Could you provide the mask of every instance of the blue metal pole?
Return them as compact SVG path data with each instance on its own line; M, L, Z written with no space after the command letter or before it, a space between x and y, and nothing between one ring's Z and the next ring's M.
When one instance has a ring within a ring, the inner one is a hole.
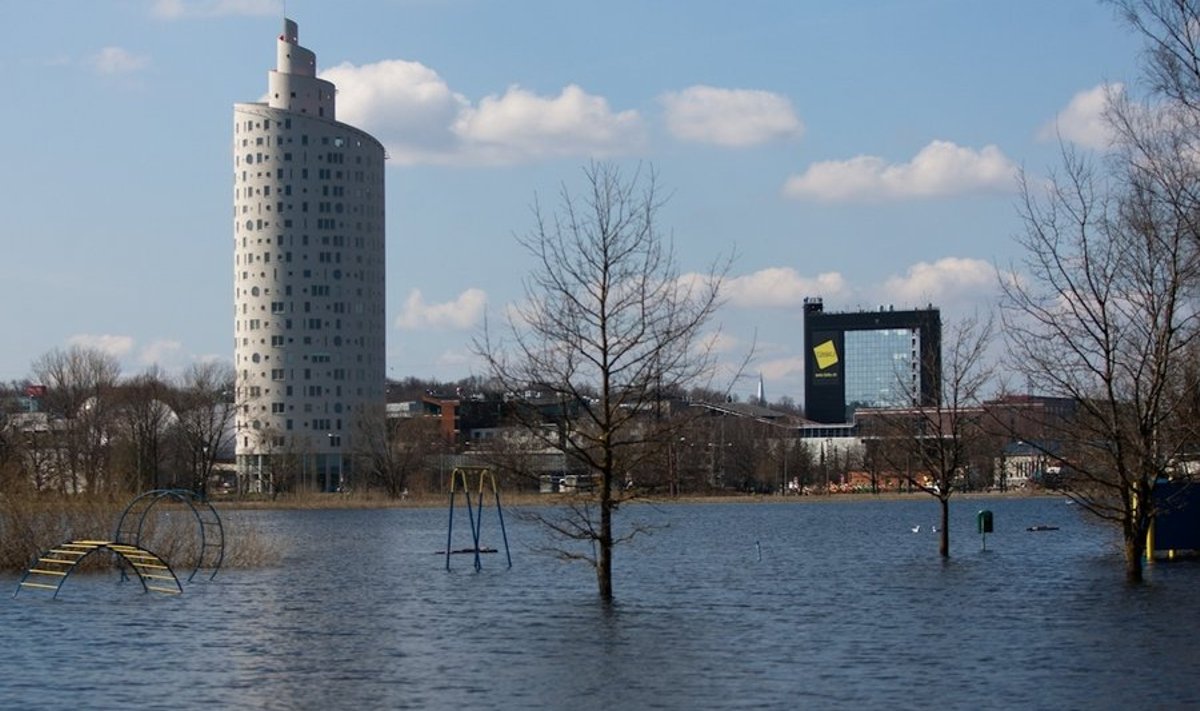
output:
M455 482L452 474L452 483L449 501L449 518L447 538L445 553L445 566L447 571L450 571L450 560L454 510L455 488Z
M474 549L474 567L477 572L482 569L480 557L479 544L481 521L481 510L478 517L477 517L470 499L469 488L466 495L468 511L471 521ZM482 498L482 493L480 493L480 501Z
M493 486L495 497L497 513L504 543L508 566L510 569L512 566L511 555L510 553L503 516L498 488Z

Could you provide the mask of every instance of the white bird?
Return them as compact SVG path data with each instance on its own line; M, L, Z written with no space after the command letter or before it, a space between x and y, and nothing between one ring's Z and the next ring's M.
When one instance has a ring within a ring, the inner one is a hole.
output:
M932 532L937 533L938 531L938 527L935 525L933 525L932 528Z
M916 525L911 529L913 533L919 533L921 528L921 526L920 525Z

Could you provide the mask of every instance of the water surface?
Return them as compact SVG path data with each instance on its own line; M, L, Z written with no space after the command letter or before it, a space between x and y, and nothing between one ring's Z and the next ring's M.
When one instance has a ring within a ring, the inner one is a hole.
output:
M653 524L657 530L616 552L614 607L597 604L592 571L539 552L548 541L544 530L505 509L514 565L507 569L494 513L485 513L483 543L499 548L476 573L468 556L453 556L451 572L444 569L446 509L224 512L230 529L245 521L285 543L281 564L262 570L224 570L212 581L195 581L178 597L154 596L105 574L69 578L57 601L29 591L0 600L0 634L8 654L0 672L0 708L482 708L513 709L878 708L1173 708L1200 703L1200 683L1193 662L1200 617L1193 593L1200 584L1200 565L1189 562L1153 566L1146 586L1126 586L1114 535L1059 499L993 499L952 501L952 559L937 558L936 502L916 496L912 500L646 506L621 509L619 521ZM974 518L981 506L995 511L996 528L983 551ZM459 509L454 547L466 546L466 521ZM1035 523L1059 526L1058 531L1027 532ZM0 582L14 590L17 577L5 576Z

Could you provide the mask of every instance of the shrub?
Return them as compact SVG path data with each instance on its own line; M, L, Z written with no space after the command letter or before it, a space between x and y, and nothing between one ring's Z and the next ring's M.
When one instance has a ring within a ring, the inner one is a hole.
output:
M29 493L0 496L0 570L19 571L26 569L37 555L68 540L78 539L111 540L120 517L129 502L109 497L95 497ZM184 576L195 567L200 551L199 524L189 508L176 502L159 502L147 515L139 540L141 547L151 550L170 564L177 574ZM223 517L225 548L222 568L268 566L279 559L279 545L244 520L230 522ZM89 560L90 567L106 564L104 560Z

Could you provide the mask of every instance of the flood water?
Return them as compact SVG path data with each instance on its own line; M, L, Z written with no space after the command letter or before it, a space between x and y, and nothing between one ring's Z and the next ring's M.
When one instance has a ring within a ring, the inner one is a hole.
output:
M1156 564L1144 586L1126 586L1114 535L1059 499L953 500L951 561L937 558L936 502L918 495L910 500L636 506L621 509L619 521L654 524L658 530L616 551L614 607L598 604L591 569L541 553L545 531L504 509L514 566L507 569L494 511L485 511L482 544L499 548L475 573L470 556L453 556L451 572L444 568L447 510L223 511L229 529L248 523L284 542L282 562L264 570L223 569L214 580L185 583L183 596L158 596L104 574L69 578L56 601L34 590L0 598L0 708L544 709L853 708L1176 708L1200 703L1195 640L1200 631L1200 562ZM995 513L995 530L982 551L975 515L984 506ZM467 523L459 508L454 547L466 545ZM18 577L0 577L4 592L15 590ZM1036 524L1059 526L1057 531L1028 532Z

